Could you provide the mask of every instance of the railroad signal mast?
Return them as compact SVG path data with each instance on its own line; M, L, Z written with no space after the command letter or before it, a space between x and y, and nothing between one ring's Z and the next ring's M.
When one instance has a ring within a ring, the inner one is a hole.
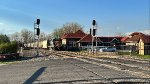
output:
M34 54L35 56L38 56L39 54L38 50L39 48L39 40L40 30L39 26L40 22L40 19L36 19L38 20L34 22ZM35 44L36 40L35 37L37 37L37 43L36 47L37 45L36 51L37 51L36 55L35 54Z
M96 20L93 20L92 24L92 28L90 29L90 33L92 36L92 46L91 47L93 55L94 53L94 36L95 38L97 28L96 27ZM97 47L97 42L96 44ZM97 37L96 40L97 41Z

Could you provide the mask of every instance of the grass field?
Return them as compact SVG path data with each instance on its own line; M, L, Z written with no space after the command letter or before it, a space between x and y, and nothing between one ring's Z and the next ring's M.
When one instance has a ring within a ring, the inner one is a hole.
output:
M118 52L118 55L128 55L135 56L139 58L148 59L150 59L150 55L139 55L136 53L124 52Z
M150 59L150 55L138 55L138 57L146 59Z

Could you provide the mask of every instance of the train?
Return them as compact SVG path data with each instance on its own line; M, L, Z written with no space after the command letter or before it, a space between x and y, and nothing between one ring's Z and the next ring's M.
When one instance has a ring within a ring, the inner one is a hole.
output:
M25 44L23 45L27 48L34 48L47 49L51 49L59 51L64 49L62 45L62 40L59 38L56 39L56 38L52 40L45 40L37 42L33 42Z
M62 51L60 50L65 50L63 46L62 45L62 39L58 38L59 39L53 39L53 49L55 50Z

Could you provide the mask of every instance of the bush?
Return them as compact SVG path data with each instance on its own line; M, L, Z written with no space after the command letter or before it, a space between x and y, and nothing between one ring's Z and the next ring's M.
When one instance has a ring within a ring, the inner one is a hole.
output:
M17 42L12 42L8 43L4 43L0 44L0 53L3 54L16 53L17 53L17 51L18 47Z

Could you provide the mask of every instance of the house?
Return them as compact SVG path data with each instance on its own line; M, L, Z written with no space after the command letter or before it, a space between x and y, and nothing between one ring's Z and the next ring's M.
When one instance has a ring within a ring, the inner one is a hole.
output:
M65 34L61 37L62 41L62 44L67 50L78 47L77 41L78 41L83 37L86 35L83 31L79 30L78 31L74 33L69 33Z
M96 46L114 46L121 45L122 44L121 39L124 37L93 37L93 45ZM82 47L80 48L84 49L91 46L92 44L92 35L88 34L82 38L78 41L79 47Z
M86 49L84 48L91 47L92 45L92 36L91 34L87 34L80 30L76 31L78 32L73 33L69 33L65 34L61 37L62 41L62 45L65 46L66 49L69 50L67 49L77 48ZM113 46L120 45L122 44L121 39L124 37L94 37L93 40L93 45L96 46Z
M135 49L132 49L135 50L136 49L138 51L139 55L150 55L150 35L146 35L142 33L138 32L135 32L133 33L127 37L126 36L127 39L123 41L127 44L125 45L130 45L135 46Z
M142 33L138 32L135 32L126 37L112 37L94 36L93 39L91 34L87 34L80 30L76 31L78 32L73 33L69 33L65 34L61 37L62 41L62 45L68 50L69 49L75 48L79 48L84 49L91 48L92 44L92 38L93 40L93 46L117 46L115 47L119 50L123 49L124 50L130 50L139 51L137 52L141 55L150 55L150 35L146 35Z

